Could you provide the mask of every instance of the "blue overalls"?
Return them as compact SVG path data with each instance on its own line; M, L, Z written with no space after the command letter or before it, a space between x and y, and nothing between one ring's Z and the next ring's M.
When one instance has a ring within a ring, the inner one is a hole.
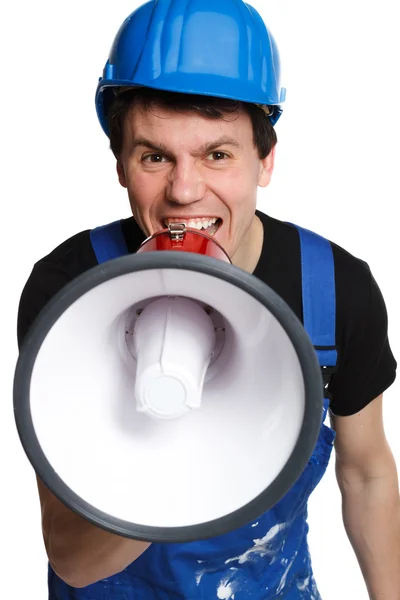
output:
M49 565L49 600L271 600L281 598L288 600L321 600L313 576L307 540L307 504L309 496L324 475L332 450L335 433L328 425L324 424L330 399L325 398L320 433L314 450L303 473L285 496L271 509L254 522L227 534L204 541L170 544L154 543L135 561L120 573L81 589L73 589L61 580ZM324 373L328 373L336 364L335 335L336 303L333 255L330 242L307 230L298 227L301 247L303 309L303 324L314 346ZM119 220L109 225L91 230L91 240L99 264L128 253Z

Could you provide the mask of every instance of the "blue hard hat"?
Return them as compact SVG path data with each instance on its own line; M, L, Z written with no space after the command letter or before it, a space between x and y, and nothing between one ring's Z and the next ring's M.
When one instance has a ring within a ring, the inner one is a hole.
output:
M96 92L96 111L103 129L108 136L107 111L107 98L113 90L123 87L145 87L166 91L219 97L252 103L270 108L269 119L274 126L282 111L280 105L285 99L286 90L280 87L280 66L279 53L274 39L257 11L241 0L150 0L132 13L122 24L116 36Z

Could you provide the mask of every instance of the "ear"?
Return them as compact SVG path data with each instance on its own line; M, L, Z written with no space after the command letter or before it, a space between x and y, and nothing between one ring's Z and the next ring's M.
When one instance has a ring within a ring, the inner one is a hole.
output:
M276 144L265 158L260 160L260 169L258 185L261 187L266 187L270 182L274 168L275 156Z
M116 164L116 168L118 176L119 183L124 187L126 188L127 187L125 174L123 165L122 164L120 160L118 159Z

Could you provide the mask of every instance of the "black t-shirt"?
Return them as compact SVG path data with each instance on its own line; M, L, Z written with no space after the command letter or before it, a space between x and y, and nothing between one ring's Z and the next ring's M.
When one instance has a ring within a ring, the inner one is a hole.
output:
M335 267L336 293L336 342L338 353L338 368L331 379L329 390L332 398L330 408L335 415L345 416L358 412L390 386L395 379L397 365L390 348L387 331L387 314L384 300L367 264L333 243L332 244ZM20 346L28 330L39 313L50 299L65 285L79 275L97 264L88 230L79 233L66 241L36 263L21 295L18 318L18 342ZM303 323L302 306L300 247L298 231L293 226L256 211L264 226L264 240L261 256L253 274L275 290L291 308ZM146 237L131 216L121 222L129 253L134 253Z

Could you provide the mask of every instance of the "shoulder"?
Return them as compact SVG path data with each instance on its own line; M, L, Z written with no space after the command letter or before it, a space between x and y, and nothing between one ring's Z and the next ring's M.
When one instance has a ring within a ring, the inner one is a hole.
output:
M332 377L329 389L331 396L331 411L338 416L348 416L358 413L386 390L395 381L397 364L391 349L388 332L388 316L384 298L367 262L351 253L334 242L330 241L334 260L336 296L336 346L338 353L337 371Z
M34 320L50 299L54 296L66 285L81 274L97 265L96 257L91 242L90 229L78 232L64 241L34 264L30 275L22 291L19 303L17 331L18 343L21 344ZM140 244L138 228L132 217L121 220L123 232L126 238L129 252Z
M317 232L310 231L328 242L332 250L335 283L337 334L344 330L348 333L358 325L363 328L374 314L375 320L379 321L383 329L386 330L386 306L378 284L373 275L367 262L360 257L356 256L335 242L322 236ZM291 273L297 272L299 276L298 280L301 286L301 266L300 239L297 226L283 221L263 215L264 228L267 236L274 239L274 254L286 256L284 260L289 264Z
M54 296L67 284L76 277L97 263L90 242L90 230L79 232L66 240L35 263L22 291L19 303L17 329L18 344L21 345L27 333L35 319L50 299Z
M333 241L327 239L332 249L335 283L336 321L335 335L338 354L337 370L332 378L329 390L332 396L331 409L335 414L342 416L354 414L360 410L389 387L394 380L397 364L391 350L388 335L388 317L385 302L378 284L365 260L354 255ZM263 259L263 272L268 273L268 282L273 282L273 286L295 311L298 316L302 319L302 293L300 241L296 226L262 215L265 235L268 239Z
M258 268L254 274L270 283L292 306L298 316L302 318L301 299L301 287L302 261L299 231L297 225L274 218L259 211L257 213L264 226L264 247ZM362 308L366 308L372 281L369 267L365 260L355 256L332 240L324 238L318 232L310 231L315 235L324 239L329 243L332 249L334 273L335 277L336 303L338 314L338 320L342 321ZM316 245L314 250L319 251ZM299 228L308 229L304 226ZM295 295L296 300L292 300Z
M362 292L368 290L371 284L371 275L369 266L365 260L354 255L330 239L323 238L319 232L310 231L327 241L332 249L336 286L341 291L345 291L347 309L351 308L351 299L357 303L365 301L365 296ZM273 248L275 255L279 256L280 262L285 261L293 271L301 270L300 239L297 225L274 218L258 211L258 215L263 223L265 235L268 239L269 257L270 261Z
M72 236L64 241L34 264L33 268L33 272L42 272L49 268L55 271L62 271L71 279L72 279L96 264L96 259L90 241L90 230L84 230Z
M348 251L331 240L331 244L334 260L337 300L337 307L340 312L339 316L345 318L346 314L355 310L366 310L368 307L373 284L375 284L368 263L363 259L352 254Z

